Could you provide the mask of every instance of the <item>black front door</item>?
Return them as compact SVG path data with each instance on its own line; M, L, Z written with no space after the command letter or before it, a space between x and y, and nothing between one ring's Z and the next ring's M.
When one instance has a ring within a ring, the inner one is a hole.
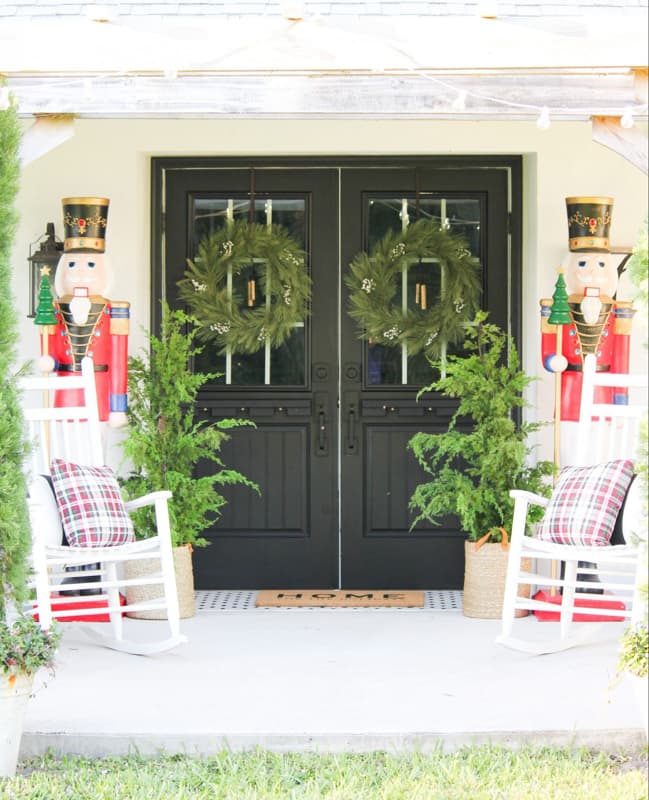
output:
M416 392L435 377L423 356L411 357L401 349L364 343L347 312L343 277L349 263L360 250L369 248L389 230L398 229L423 216L463 233L483 273L483 304L494 321L517 332L516 240L509 232L511 215L518 216L518 160L454 163L422 159L342 163L324 160L307 165L290 162L154 159L154 220L153 319L157 325L160 296L166 296L172 306L178 306L177 284L203 236L234 219L253 217L258 223L284 225L307 252L313 287L311 315L280 349L267 346L251 356L205 348L195 367L222 374L204 389L197 412L204 420L238 415L255 421L256 428L235 429L222 451L223 461L260 484L260 498L240 486L223 490L228 501L222 517L205 535L211 545L194 553L195 576L197 588L460 588L463 575L463 536L451 518L441 527L418 525L412 532L407 500L422 476L405 444L416 430L444 429L453 408L446 400L432 395L417 403Z

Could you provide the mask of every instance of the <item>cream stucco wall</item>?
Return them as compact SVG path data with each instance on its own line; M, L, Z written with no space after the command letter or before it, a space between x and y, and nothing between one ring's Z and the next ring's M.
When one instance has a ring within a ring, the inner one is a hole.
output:
M46 222L53 221L61 234L61 198L70 195L105 196L111 198L107 247L116 274L111 297L132 302L131 353L143 346L141 327L149 325L150 257L150 160L151 156L371 155L520 154L524 155L523 362L528 372L541 378L530 391L531 415L543 420L552 418L553 380L540 366L538 299L552 293L557 268L567 252L567 229L564 198L569 195L611 195L615 200L611 240L618 245L633 245L647 210L647 177L622 157L592 141L590 123L556 123L543 132L528 122L465 122L366 120L76 120L74 137L24 168L18 201L20 222L13 254L14 292L21 320L20 356L25 360L38 356L38 337L32 321L26 318L28 307L28 275L26 258L30 243L44 232ZM636 318L633 342L633 368L646 371L646 312ZM633 288L623 279L617 297L628 299ZM549 436L542 437L542 455L549 457Z

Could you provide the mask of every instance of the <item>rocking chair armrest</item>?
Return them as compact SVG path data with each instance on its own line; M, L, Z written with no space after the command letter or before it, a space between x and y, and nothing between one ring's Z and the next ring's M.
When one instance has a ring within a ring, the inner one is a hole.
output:
M150 505L154 504L159 500L169 500L172 496L172 492L165 490L159 490L125 502L125 507L128 512Z
M510 497L516 501L522 500L526 502L526 504L534 504L542 507L546 507L550 499L542 495L524 490L510 490Z

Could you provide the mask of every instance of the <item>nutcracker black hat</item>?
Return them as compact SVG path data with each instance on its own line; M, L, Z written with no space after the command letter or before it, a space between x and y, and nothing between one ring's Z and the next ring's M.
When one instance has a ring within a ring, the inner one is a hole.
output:
M610 240L610 232L613 204L613 199L609 197L567 197L566 202L569 232L569 251L586 251L609 252Z
M109 203L109 199L92 197L70 197L62 199L64 231L64 252L96 252L103 253L105 249L105 241Z

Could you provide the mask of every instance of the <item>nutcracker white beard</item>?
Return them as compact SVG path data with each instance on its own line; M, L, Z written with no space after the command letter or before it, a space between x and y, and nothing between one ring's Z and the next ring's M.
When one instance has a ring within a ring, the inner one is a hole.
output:
M75 288L75 292L70 302L69 306L73 321L77 324L82 325L87 322L92 303L87 294L77 294L78 289Z
M598 322L602 307L602 302L599 296L585 295L581 302L580 307L584 317L584 321L589 324L594 324Z

